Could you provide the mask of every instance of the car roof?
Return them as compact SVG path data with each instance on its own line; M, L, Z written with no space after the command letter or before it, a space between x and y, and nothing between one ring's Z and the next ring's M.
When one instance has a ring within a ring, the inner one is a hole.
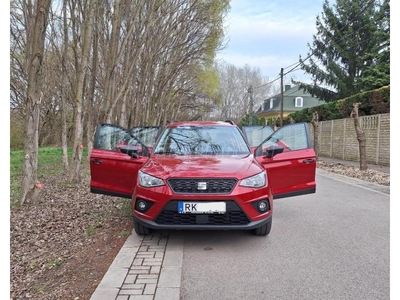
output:
M171 127L190 126L204 127L207 126L220 126L233 127L236 125L232 123L234 122L226 121L179 121L181 122L176 122L168 124L167 127Z

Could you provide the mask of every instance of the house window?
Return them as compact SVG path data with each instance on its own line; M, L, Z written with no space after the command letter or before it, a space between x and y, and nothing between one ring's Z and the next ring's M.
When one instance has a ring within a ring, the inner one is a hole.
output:
M295 100L295 107L303 107L303 98L301 97L296 97Z
M274 108L273 107L274 98L271 98L270 101L270 109Z

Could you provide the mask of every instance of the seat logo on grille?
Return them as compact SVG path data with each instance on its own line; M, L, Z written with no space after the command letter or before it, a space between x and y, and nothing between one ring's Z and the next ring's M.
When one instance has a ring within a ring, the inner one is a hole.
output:
M207 182L198 182L197 185L197 189L200 190L206 190L207 188Z

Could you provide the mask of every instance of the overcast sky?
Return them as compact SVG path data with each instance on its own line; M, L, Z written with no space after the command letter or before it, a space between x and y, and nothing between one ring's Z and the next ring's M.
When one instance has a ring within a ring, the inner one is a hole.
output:
M316 30L316 16L322 12L323 0L288 0L284 1L276 0L231 0L231 8L226 19L226 29L227 47L218 54L217 58L221 59L238 67L242 67L246 64L260 69L264 77L268 77L270 81L278 77L281 68L285 68L297 63L300 55L304 58L308 55L307 43L312 44L314 34ZM304 80L309 81L309 76L300 70L287 75L297 80Z

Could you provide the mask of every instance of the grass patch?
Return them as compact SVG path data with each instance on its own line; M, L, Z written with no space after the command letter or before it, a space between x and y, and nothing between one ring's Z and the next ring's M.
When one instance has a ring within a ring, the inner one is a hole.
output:
M97 226L93 224L90 224L86 231L87 238L88 237L93 237L95 234L95 230Z
M39 148L38 157L38 172L37 177L42 178L48 176L57 175L61 175L65 173L63 166L62 159L62 149L60 148L49 147ZM24 150L20 150L16 151L10 151L10 197L12 203L18 202L21 195L21 185L23 176L24 154ZM85 148L82 155L82 162L87 161L88 152ZM72 154L72 149L68 149L68 157L70 158ZM11 204L11 207L15 207L15 204Z
M55 267L56 266L60 266L62 263L62 259L58 258L59 259L52 260L46 263L46 266L49 268Z
M132 233L129 231L120 231L122 232L118 233L118 237L127 237Z
M29 269L31 270L35 269L38 265L37 262L34 261L29 264Z
M125 217L131 217L132 215L132 204L131 200L127 199L122 199L117 203L117 207L120 214Z

